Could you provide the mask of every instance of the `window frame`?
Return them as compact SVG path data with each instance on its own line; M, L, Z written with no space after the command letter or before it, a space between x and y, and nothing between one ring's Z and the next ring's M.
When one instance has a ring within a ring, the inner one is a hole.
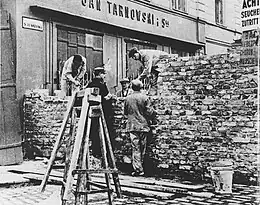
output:
M224 11L223 0L215 0L215 23L221 25L225 24L224 23Z
M171 0L171 9L173 10L177 10L183 12L187 12L187 1L185 0Z

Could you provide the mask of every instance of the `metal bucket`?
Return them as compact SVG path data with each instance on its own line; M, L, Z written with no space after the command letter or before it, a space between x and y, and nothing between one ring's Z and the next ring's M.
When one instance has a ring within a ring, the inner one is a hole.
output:
M222 166L224 167L218 166L220 167L211 167L210 170L213 183L215 190L216 193L225 194L231 194L232 192L233 171L233 170L232 166Z

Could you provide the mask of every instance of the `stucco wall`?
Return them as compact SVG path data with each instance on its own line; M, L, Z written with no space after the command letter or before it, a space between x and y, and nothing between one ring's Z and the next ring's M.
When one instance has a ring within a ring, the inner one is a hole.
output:
M170 0L151 0L151 3L155 3L154 4L162 6L166 8L171 9L171 7Z
M235 39L239 38L240 34L236 32L241 32L240 19L241 1L237 0L223 1L223 18L224 20L223 25L220 26L215 24L215 0L201 0L196 3L196 15L205 20L206 22L206 29L205 27L206 34L205 34L207 42L206 43L206 50L208 55L223 53L225 53L227 49L233 41Z
M208 40L206 47L206 53L209 55L213 55L219 53L227 53L227 50L228 46L219 44L218 42L209 42Z
M17 6L16 15L17 13L16 22L16 32L20 35L17 35L17 89L18 97L21 98L27 89L43 88L43 83L44 73L47 66L46 61L46 37L45 33L46 25L44 22L44 31L39 31L28 29L22 28L22 17L35 18L41 20L38 16L37 18L34 16L29 9L29 6L33 4L33 1L27 1L17 0Z

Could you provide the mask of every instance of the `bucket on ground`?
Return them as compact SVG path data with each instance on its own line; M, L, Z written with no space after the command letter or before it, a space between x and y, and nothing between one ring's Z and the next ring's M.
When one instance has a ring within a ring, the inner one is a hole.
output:
M210 171L213 183L215 190L216 193L225 194L231 194L232 192L232 187L233 173L232 162L230 161L222 161L214 163L210 169Z

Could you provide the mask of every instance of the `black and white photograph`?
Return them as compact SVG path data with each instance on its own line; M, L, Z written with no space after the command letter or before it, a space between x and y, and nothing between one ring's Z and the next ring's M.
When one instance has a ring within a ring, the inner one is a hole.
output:
M260 73L259 69L260 55L260 0L0 0L0 66L0 205L185 205L260 205L260 119L259 114L260 102L259 87Z

